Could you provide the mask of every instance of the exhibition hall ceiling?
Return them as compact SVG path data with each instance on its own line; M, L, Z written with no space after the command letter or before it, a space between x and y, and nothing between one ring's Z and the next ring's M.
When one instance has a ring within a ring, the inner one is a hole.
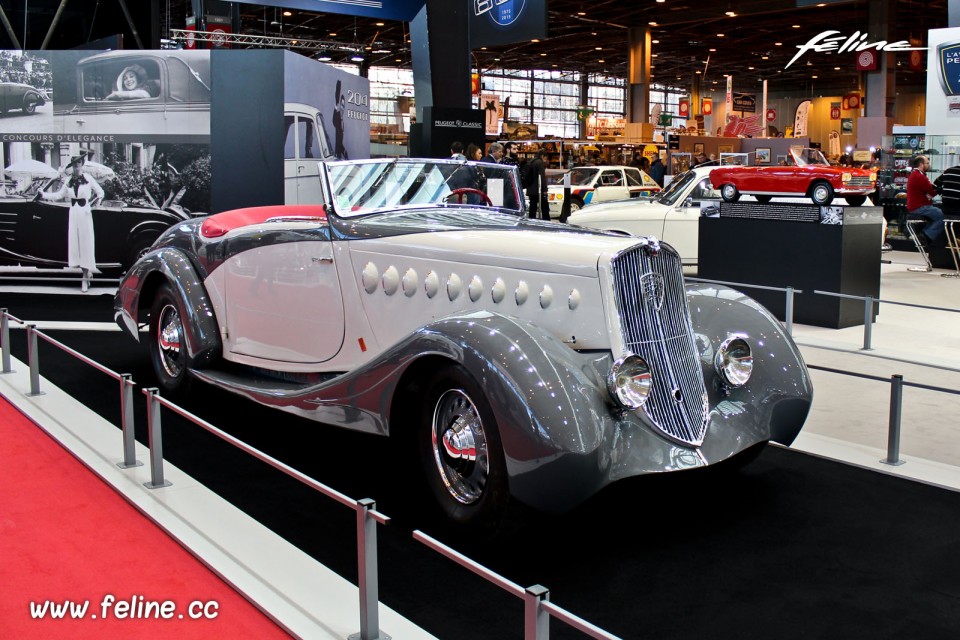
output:
M549 69L595 72L624 77L628 71L628 33L631 28L651 28L653 81L688 88L692 77L700 75L704 89L724 87L724 74L734 74L735 91L747 91L767 80L770 91L791 91L810 96L856 90L860 80L854 53L809 52L785 69L800 46L826 30L834 30L844 37L868 32L870 43L881 36L870 31L869 2L839 0L763 0L663 0L548 0L548 38L540 42L527 42L473 51L474 65L483 71L496 68ZM242 33L331 43L329 51L335 61L349 60L351 48L361 49L373 64L383 66L410 66L408 23L291 10L286 17L281 9L250 4L240 4ZM888 2L891 7L891 40L914 40L925 47L927 29L947 27L947 0L873 0L878 7ZM926 70L909 70L909 53L896 54L898 89L925 87ZM177 6L170 13L170 26L177 28L177 12ZM179 0L179 12L185 12L189 0ZM300 51L313 56L322 55L314 48Z

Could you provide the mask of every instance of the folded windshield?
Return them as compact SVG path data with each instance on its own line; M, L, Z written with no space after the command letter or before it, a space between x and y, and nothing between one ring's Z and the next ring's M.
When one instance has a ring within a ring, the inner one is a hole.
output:
M440 159L384 159L324 163L325 169L336 214L343 217L353 217L380 211L409 207L473 205L519 214L525 210L525 204L520 190L517 170L513 166Z

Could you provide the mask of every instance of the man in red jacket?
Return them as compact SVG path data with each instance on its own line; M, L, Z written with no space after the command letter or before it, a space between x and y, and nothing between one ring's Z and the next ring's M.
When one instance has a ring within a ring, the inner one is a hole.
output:
M910 218L923 218L929 221L919 236L922 241L926 240L925 246L929 248L940 242L944 235L944 216L942 210L932 204L933 197L936 193L936 189L927 177L926 173L930 166L929 159L923 155L912 158L910 163L913 168L909 175L907 183L907 211Z

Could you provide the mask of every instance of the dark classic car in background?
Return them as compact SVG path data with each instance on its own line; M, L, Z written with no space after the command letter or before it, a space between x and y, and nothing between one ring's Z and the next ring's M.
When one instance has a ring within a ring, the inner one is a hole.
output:
M819 150L806 148L790 148L791 162L785 166L721 166L711 171L711 178L714 188L718 189L724 201L736 202L741 194L753 195L761 202L768 202L773 196L808 196L816 205L829 205L836 195L843 197L850 206L861 206L876 189L876 172L855 168L831 166Z
M0 82L0 114L4 114L9 111L20 110L26 114L33 114L38 106L46 104L46 98L43 92L30 85L13 82Z
M421 470L437 504L450 521L482 528L498 526L512 500L543 510L566 511L610 483L638 475L703 467L730 459L745 463L770 440L790 445L807 418L813 391L798 349L776 319L754 300L723 286L685 283L678 253L651 237L637 238L528 219L515 167L442 160L397 159L322 163L320 178L327 204L251 208L225 212L171 227L122 279L115 301L116 322L130 335L149 344L153 367L163 392L183 392L198 379L308 419L408 441L420 460L397 460ZM455 186L479 169L486 175L483 190ZM464 195L480 196L484 204L460 203Z
M54 78L56 93L54 120L64 133L89 133L175 135L209 135L210 87L210 60L208 51L164 50L160 51L112 51L84 58L78 62L74 73ZM137 69L145 97L115 98L120 76L128 69Z
M39 182L21 195L8 195L0 197L0 263L10 265L56 267L65 267L67 263L67 238L69 201L53 202L36 198L37 187L47 191L59 190L60 178ZM92 204L97 265L103 271L125 269L132 265L169 226L192 218L190 212L174 204L165 209L130 205L120 200L106 200Z

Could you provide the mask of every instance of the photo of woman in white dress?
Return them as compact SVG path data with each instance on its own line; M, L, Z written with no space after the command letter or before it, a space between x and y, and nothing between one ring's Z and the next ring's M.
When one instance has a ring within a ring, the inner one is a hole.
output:
M71 175L57 192L39 192L41 197L48 200L69 200L71 204L69 211L68 230L68 266L82 268L82 292L88 292L92 274L97 273L95 253L95 239L92 209L92 205L104 197L104 191L92 177L84 174L83 167L88 154L82 153L71 158L69 168Z

